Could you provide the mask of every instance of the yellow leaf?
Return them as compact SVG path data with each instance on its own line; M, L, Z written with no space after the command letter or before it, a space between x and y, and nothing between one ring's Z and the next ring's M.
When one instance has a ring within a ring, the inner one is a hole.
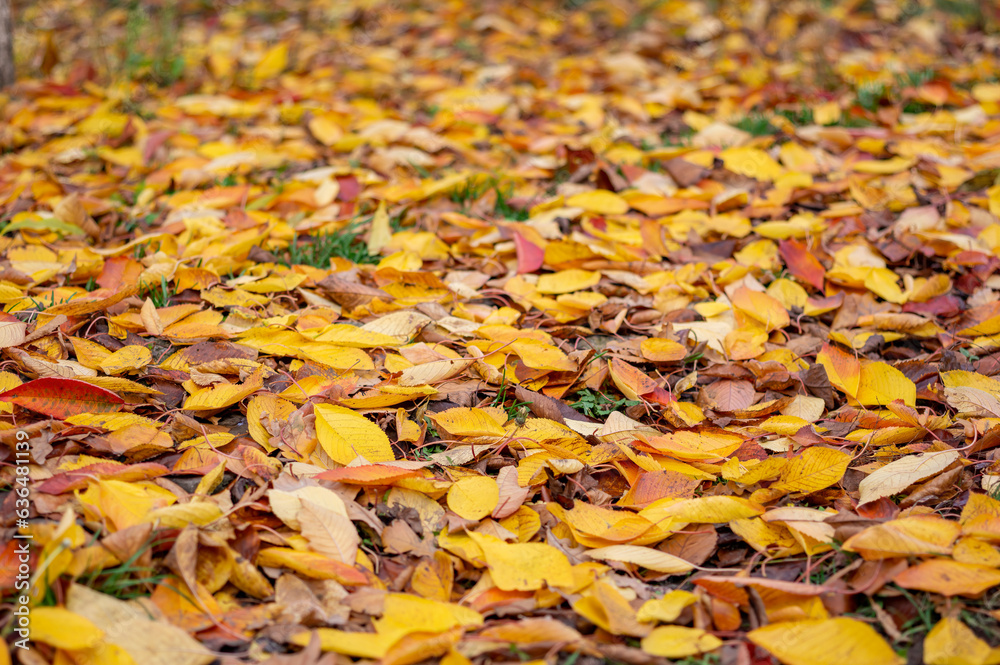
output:
M814 121L819 125L828 125L836 123L840 120L841 114L841 110L838 101L830 101L816 106L814 110Z
M865 560L873 560L919 554L951 554L952 544L960 533L960 526L955 522L931 515L921 515L904 518L898 518L889 522L872 526L848 538L843 545L844 550L860 553Z
M216 503L206 502L189 502L184 504L178 504L150 511L146 517L146 521L158 523L161 527L182 529L189 524L204 526L222 517L222 511Z
M926 665L984 665L992 650L988 644L976 636L974 632L958 619L945 616L937 623L926 636L923 645L923 657Z
M700 629L678 626L662 626L654 629L647 637L642 639L641 646L644 651L654 656L676 659L680 659L712 651L720 647L723 643L720 639Z
M81 503L93 505L115 531L147 522L149 513L156 509L168 506L176 502L176 496L149 482L127 482L111 479L106 479L90 484L85 492L78 494Z
M653 337L642 341L640 345L640 351L643 357L653 362L676 362L682 360L687 356L688 352L687 348L683 345L673 340Z
M132 425L142 425L154 428L162 427L162 423L136 414L124 413L104 413L102 414L78 414L65 419L65 422L79 426L96 427L111 431L116 431Z
M270 393L266 393L252 398L247 406L247 422L249 433L253 439L270 451L274 449L270 442L271 435L265 427L262 418L266 417L271 424L276 425L287 420L296 409L295 405Z
M469 536L481 548L494 583L500 589L506 591L528 591L540 589L545 585L554 586L570 586L573 582L572 568L566 556L553 547L542 543L528 543L508 544L492 535L469 532Z
M885 160L867 160L854 162L851 166L852 170L860 173L882 175L889 175L899 173L908 169L916 163L916 159L896 156Z
M278 75L286 68L288 60L288 42L282 41L269 49L255 66L252 73L255 84L259 85L263 82Z
M343 129L337 123L334 117L323 115L316 115L308 121L308 128L313 137L325 146L331 146L338 142L344 135ZM332 179L326 182L338 183Z
M762 507L740 497L719 495L677 500L671 498L661 499L654 502L640 512L640 515L655 523L667 521L694 523L726 523L736 520L760 515L765 511Z
M288 568L295 571L303 576L315 579L331 579L343 584L366 584L366 577L354 567L349 566L338 560L322 554L311 552L279 547L268 547L259 551L256 562L258 566L281 568Z
M122 647L114 643L101 642L92 649L74 653L74 661L90 665L138 665L133 657ZM58 658L54 663L59 663Z
M152 361L152 353L146 346L130 345L122 348L106 357L100 364L100 369L106 374L113 376L140 369Z
M772 182L784 173L784 169L765 152L759 148L745 147L733 147L722 151L719 156L728 170L763 182Z
M777 524L771 524L760 518L748 518L733 521L729 525L733 532L759 552L767 552L772 556L789 556L795 553L801 552L803 548L796 542L789 530Z
M486 411L480 408L457 407L434 414L428 414L438 428L442 429L451 436L462 437L495 436L502 437L505 433L503 427Z
M218 410L232 405L251 395L263 386L263 375L262 370L258 369L241 384L236 385L230 384L218 384L201 389L189 396L184 405L184 410Z
M78 337L70 337L77 359L79 363L91 369L100 369L103 361L113 354L112 352L100 345L87 339Z
M368 330L363 330L359 327L346 324L332 324L319 330L314 340L318 342L327 342L339 346L355 348L394 347L401 344L396 337Z
M1000 568L1000 551L990 543L975 537L963 537L956 542L952 553L954 560L959 562L980 565L992 568Z
M625 199L611 191L605 190L595 190L573 195L565 202L567 206L582 208L588 212L600 215L620 215L628 212L629 204Z
M117 377L103 376L80 376L76 379L119 393L128 393L154 395L162 394L162 392L149 387L127 379Z
M37 607L32 610L30 619L31 637L33 641L45 643L60 649L74 650L87 649L95 646L104 636L104 631L86 618L66 609L57 607Z
M856 397L859 403L866 406L884 406L897 399L901 399L906 406L915 406L916 396L916 388L913 382L897 369L885 363L879 362L868 362L862 364L859 379L859 385Z
M851 455L837 449L814 446L806 449L784 468L777 482L771 485L771 489L788 492L812 493L830 486L839 481L843 476L851 460Z
M575 363L568 359L565 353L553 345L533 339L518 339L511 343L509 348L519 355L524 364L528 367L539 370L558 371L575 371L577 368Z
M347 465L359 456L372 463L391 461L395 458L389 439L383 430L370 420L347 408L325 404L319 404L315 406L317 437L322 448L335 462Z
M385 201L381 201L372 219L367 245L369 253L373 255L377 255L383 247L388 245L392 234L390 223L389 215L386 209Z
M437 633L454 628L469 628L483 625L483 617L477 612L464 606L419 597L409 594L391 593L386 596L382 618L373 620L376 632L389 638L394 642L405 635L416 632Z
M691 592L679 590L674 590L666 593L663 597L649 600L644 603L637 612L637 620L647 622L671 623L677 619L685 608L697 602L697 597Z
M571 269L542 275L538 279L536 287L538 293L552 295L568 293L585 290L597 285L601 278L601 273L597 271L589 271L577 269Z
M458 480L449 489L447 501L450 509L464 519L477 521L492 513L496 507L500 496L499 487L495 479L488 476L469 476Z
M582 597L572 602L572 607L575 612L602 629L614 635L626 635L636 637L642 637L651 633L651 626L637 622L635 611L619 589L607 579L598 579L585 592Z
M869 625L851 618L832 619L775 623L749 632L746 637L754 644L767 650L787 665L877 665L901 665L906 661L899 657L878 633Z
M19 376L10 372L0 372L0 391L4 392L23 384ZM7 413L13 413L13 403L0 401L0 412Z
M377 659L381 658L392 644L392 637L369 632L344 631L330 628L319 628L314 631L319 637L321 649L327 652L332 652L359 658ZM305 647L309 644L311 633L306 631L297 633L291 637L289 641L294 644Z

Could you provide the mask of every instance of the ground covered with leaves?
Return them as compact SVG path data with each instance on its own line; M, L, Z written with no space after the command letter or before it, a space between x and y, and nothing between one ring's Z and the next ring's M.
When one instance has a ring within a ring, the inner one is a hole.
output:
M0 94L0 348L0 518L4 635L22 665L441 663L820 665L986 665L1000 660L1000 198L1000 37L991 3L937 1L531 3L117 2L18 3L18 84Z

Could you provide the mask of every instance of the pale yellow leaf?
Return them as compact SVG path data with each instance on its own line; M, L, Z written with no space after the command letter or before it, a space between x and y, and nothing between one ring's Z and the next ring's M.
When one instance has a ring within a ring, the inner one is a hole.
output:
M390 242L392 233L390 225L389 215L386 209L385 201L381 201L371 221L371 226L367 243L367 247L370 254L376 255Z
M26 323L21 321L2 321L0 324L0 348L4 348L16 346L24 342L26 335Z
M271 512L289 527L295 530L301 530L302 526L298 518L299 513L302 507L302 501L307 500L324 507L346 518L348 514L346 505L339 495L330 489L316 485L311 485L288 491L273 489L268 490L267 494Z
M354 565L360 540L357 530L349 518L303 497L297 517L301 525L301 533L309 542L311 548L315 551L337 559L349 565Z
M859 485L859 502L863 504L899 493L911 485L939 473L960 458L960 453L953 450L935 451L906 456L892 462L876 470L861 481Z
M628 563L659 572L673 574L688 572L695 568L690 562L672 555L653 548L629 545L615 545L587 550L585 555L598 560L608 560Z
M150 297L146 299L140 311L140 318L144 326L146 331L149 335L158 336L163 333L163 325L156 308Z

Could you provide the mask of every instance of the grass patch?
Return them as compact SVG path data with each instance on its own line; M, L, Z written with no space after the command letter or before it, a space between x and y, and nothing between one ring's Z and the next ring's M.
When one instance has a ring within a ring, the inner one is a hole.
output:
M767 117L759 113L752 113L737 121L734 125L737 128L749 133L753 136L759 136L772 135L778 131L770 122Z
M815 124L813 110L807 106L804 105L797 109L784 109L776 111L776 115L780 115L790 121L793 125L802 126Z
M176 290L168 282L164 275L160 275L160 282L158 286L148 285L141 290L141 296L151 300L156 308L166 307L169 303L170 299L176 294Z
M480 180L471 178L464 182L461 186L454 188L449 194L449 199L454 203L460 206L463 212L467 210L469 206L481 197L491 188L496 186L496 181L493 179Z
M86 578L79 580L82 584L102 593L124 600L128 600L149 595L154 587L169 577L169 573L159 572L153 567L139 565L139 560L147 551L162 543L154 537L147 541L127 560L115 567L93 572Z
M380 258L369 253L367 245L359 240L359 222L355 221L338 231L323 235L313 236L309 242L293 242L279 258L279 263L290 267L294 265L308 265L319 268L326 269L330 267L330 260L336 257L343 258L358 264L376 264Z
M515 419L519 424L523 424L524 419L527 414L528 403L520 401L510 395L510 385L506 380L506 364L502 371L502 375L500 387L490 406L503 408L506 412L509 419ZM510 404L507 404L508 399L512 400Z
M509 187L503 190L498 185L493 187L496 193L496 202L494 208L494 216L515 221L525 221L531 216L528 210L516 208L510 205L509 200L513 192L513 188Z
M183 76L185 61L180 53L179 40L179 22L175 0L167 0L159 9L151 9L147 3L133 0L128 5L123 48L122 68L125 77L132 80L149 80L157 85L166 86L175 83Z
M573 408L592 418L600 419L605 418L614 411L640 404L640 401L625 398L613 399L605 394L596 392L589 388L579 392L577 401L570 404Z

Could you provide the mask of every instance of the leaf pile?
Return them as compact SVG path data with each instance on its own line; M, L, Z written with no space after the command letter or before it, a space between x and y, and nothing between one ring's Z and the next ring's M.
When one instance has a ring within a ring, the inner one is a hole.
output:
M348 3L292 2L113 4L56 1L24 7L17 53L24 77L0 99L0 299L3 597L16 596L17 534L32 537L32 663L325 663L656 662L892 665L905 662L975 665L1000 662L1000 295L1000 84L983 76L999 67L996 8L975 2L794 2ZM28 476L16 473L18 432L28 433ZM31 487L27 519L13 489Z

